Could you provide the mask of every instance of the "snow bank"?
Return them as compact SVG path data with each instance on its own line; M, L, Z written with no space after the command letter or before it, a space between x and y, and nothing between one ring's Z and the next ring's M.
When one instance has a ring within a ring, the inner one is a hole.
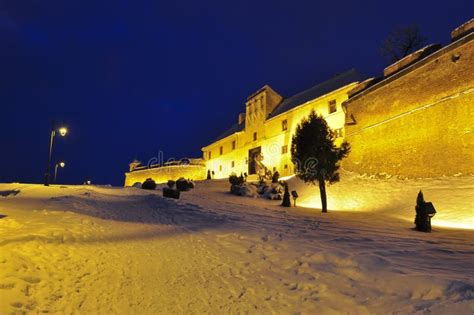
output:
M334 211L346 211L375 213L380 212L408 221L414 221L416 199L418 192L422 190L426 200L433 202L437 212L432 222L433 226L474 229L474 176L457 176L426 179L401 179L383 174L379 177L360 175L343 171L341 175L341 181L327 187L328 209ZM290 190L297 190L299 194L299 204L304 207L321 209L321 204L318 186L307 185L293 176L289 181Z
M0 231L0 313L71 313L102 314L209 313L276 313L337 314L344 313L367 314L401 313L406 314L472 314L474 309L473 230L435 228L430 234L413 231L414 202L419 188L423 188L427 199L433 201L440 216L449 205L466 210L465 202L472 200L472 179L465 177L412 181L367 178L344 173L342 181L329 189L330 212L326 214L306 208L281 208L280 202L258 198L244 198L230 194L228 180L198 182L195 189L182 193L180 200L163 199L160 191L146 191L141 189L88 186L51 186L12 184L0 184ZM320 194L317 190L291 178L290 189L297 189L302 203L313 206ZM334 197L338 196L350 197L343 202ZM457 216L453 209L448 216Z

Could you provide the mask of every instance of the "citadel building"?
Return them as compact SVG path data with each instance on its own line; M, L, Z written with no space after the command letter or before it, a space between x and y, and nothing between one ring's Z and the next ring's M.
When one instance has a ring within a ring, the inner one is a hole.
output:
M291 139L296 127L304 117L309 115L311 110L324 117L329 125L336 133L338 142L342 142L344 136L345 114L342 107L343 102L348 99L348 92L355 88L363 77L354 70L350 70L288 98L284 98L267 85L258 90L247 98L245 105L245 113L239 114L237 122L228 130L223 133L210 144L202 149L207 169L214 171L215 178L221 178L228 177L230 173L253 175L257 173L259 161L273 172L278 171L283 177L294 173L290 151Z
M261 165L284 176L294 174L290 151L291 139L298 124L312 110L324 117L337 136L337 142L348 141L352 147L351 154L343 162L343 168L356 172L369 174L384 173L412 177L425 177L464 174L474 174L474 19L472 19L451 32L451 43L444 47L432 44L411 54L384 69L384 77L364 79L356 70L350 70L290 97L285 98L266 85L249 96L245 102L245 112L238 115L236 123L210 143L202 148L203 159L174 169L161 165L154 167L142 167L135 165L126 175L126 186L150 177L160 182L181 177L204 179L208 170L214 173L214 178L226 178L232 173L255 174Z

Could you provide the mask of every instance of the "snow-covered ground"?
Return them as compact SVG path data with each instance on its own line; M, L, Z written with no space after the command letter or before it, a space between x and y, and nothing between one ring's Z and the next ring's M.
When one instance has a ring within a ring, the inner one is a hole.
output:
M111 314L202 313L248 313L364 314L409 313L432 314L474 314L474 226L472 208L474 201L474 176L465 176L418 180L378 179L344 173L341 182L328 188L330 213L324 214L309 208L281 208L278 201L240 197L228 194L228 181L198 181L196 189L183 193L180 201L161 198L161 191L146 191L134 188L118 188L87 186L50 186L15 184L0 184L0 215L7 216L0 219L0 314L31 312ZM434 233L421 233L413 230L414 207L417 193L422 188L426 199L433 202L438 212L433 221ZM298 190L300 206L319 206L318 188L304 185L294 178L289 180L290 188Z

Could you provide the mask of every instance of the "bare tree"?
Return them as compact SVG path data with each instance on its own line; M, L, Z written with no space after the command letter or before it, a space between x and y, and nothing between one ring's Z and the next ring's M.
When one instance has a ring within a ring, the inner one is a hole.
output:
M398 28L393 30L387 37L384 41L381 48L381 54L391 62L395 62L403 58L413 52L423 47L427 40L420 32L416 24L412 25Z

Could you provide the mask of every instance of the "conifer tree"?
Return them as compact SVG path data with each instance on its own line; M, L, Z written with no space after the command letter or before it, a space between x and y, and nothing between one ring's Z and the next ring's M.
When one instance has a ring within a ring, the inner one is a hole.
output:
M281 206L287 207L291 207L290 193L289 192L288 184L285 181L284 186L284 193L282 202Z
M322 207L322 212L327 212L326 182L331 184L339 181L339 161L346 157L350 151L350 145L345 141L340 147L336 147L335 142L335 134L329 127L323 117L316 115L313 110L308 117L304 118L298 126L292 139L291 150L292 158L295 164L295 172L298 177L305 182L315 185L319 185Z

